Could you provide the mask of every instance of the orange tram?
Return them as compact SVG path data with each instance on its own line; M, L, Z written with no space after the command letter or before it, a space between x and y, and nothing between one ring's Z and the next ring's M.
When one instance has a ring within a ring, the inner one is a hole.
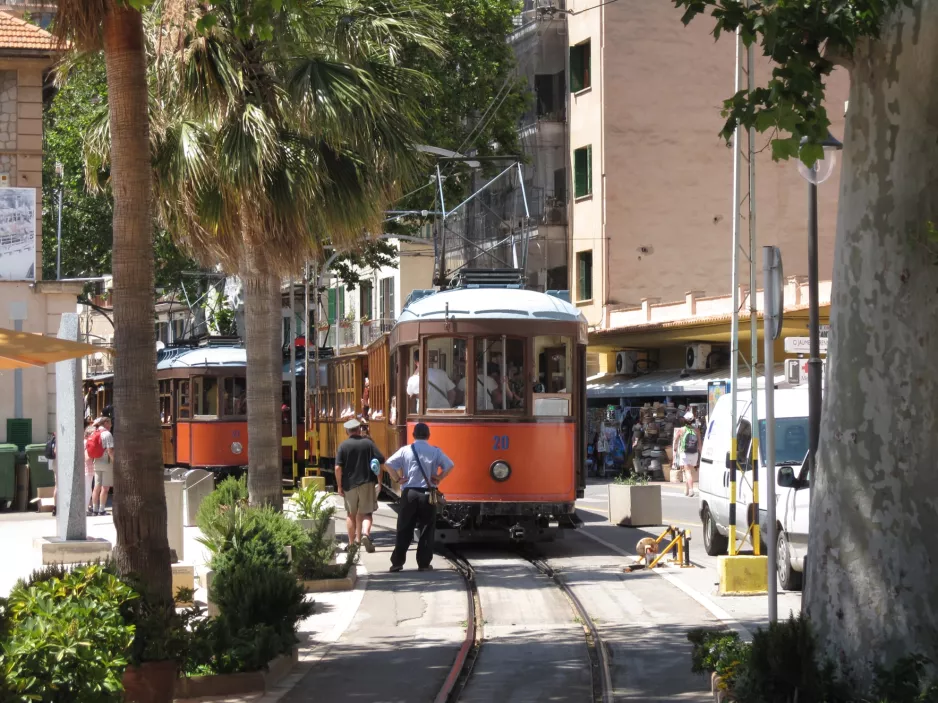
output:
M579 524L574 505L585 489L585 362L588 324L568 299L567 291L534 292L510 285L467 285L440 291L414 291L392 330L366 346L324 360L324 386L310 393L312 461L317 470L331 470L337 445L346 437L342 425L349 416L367 414L370 435L387 457L411 440L414 424L425 421L431 428L431 443L440 447L455 463L455 470L440 484L448 502L437 524L437 538L449 542L489 539L534 541L550 539ZM395 493L399 490L384 474L385 490Z

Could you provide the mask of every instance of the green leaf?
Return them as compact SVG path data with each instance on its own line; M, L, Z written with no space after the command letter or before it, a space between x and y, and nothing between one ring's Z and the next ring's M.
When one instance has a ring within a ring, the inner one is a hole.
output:
M815 143L807 143L800 147L800 152L799 156L802 162L809 168L813 167L817 161L824 158L824 150L822 145Z
M772 157L774 161L786 160L798 156L799 150L799 140L795 137L784 139L776 139L772 140Z

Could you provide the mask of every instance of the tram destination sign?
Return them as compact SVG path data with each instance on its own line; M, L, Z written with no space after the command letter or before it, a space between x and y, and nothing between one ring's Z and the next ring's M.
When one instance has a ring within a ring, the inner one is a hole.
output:
M784 340L784 349L786 353L793 354L804 354L806 355L810 353L810 337L786 337ZM827 355L828 339L825 335L819 338L820 343L819 347L821 355Z

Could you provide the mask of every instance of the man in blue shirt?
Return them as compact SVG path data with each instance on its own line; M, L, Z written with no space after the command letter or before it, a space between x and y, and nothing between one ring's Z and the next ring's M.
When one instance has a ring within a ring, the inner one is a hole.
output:
M435 506L430 504L430 488L438 485L454 467L454 462L438 448L429 444L430 428L424 423L416 423L413 433L413 444L402 447L386 461L386 467L397 482L401 484L402 490L397 526L396 545L391 557L391 572L401 572L406 559L406 555L415 528L419 529L417 552L418 571L432 570L433 543L436 513Z

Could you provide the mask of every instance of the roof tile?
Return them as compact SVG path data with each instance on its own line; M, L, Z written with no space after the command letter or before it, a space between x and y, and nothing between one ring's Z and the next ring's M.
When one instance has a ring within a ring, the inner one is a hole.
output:
M18 49L27 50L54 51L57 47L57 41L52 34L37 26L4 12L0 12L0 50L14 50Z

